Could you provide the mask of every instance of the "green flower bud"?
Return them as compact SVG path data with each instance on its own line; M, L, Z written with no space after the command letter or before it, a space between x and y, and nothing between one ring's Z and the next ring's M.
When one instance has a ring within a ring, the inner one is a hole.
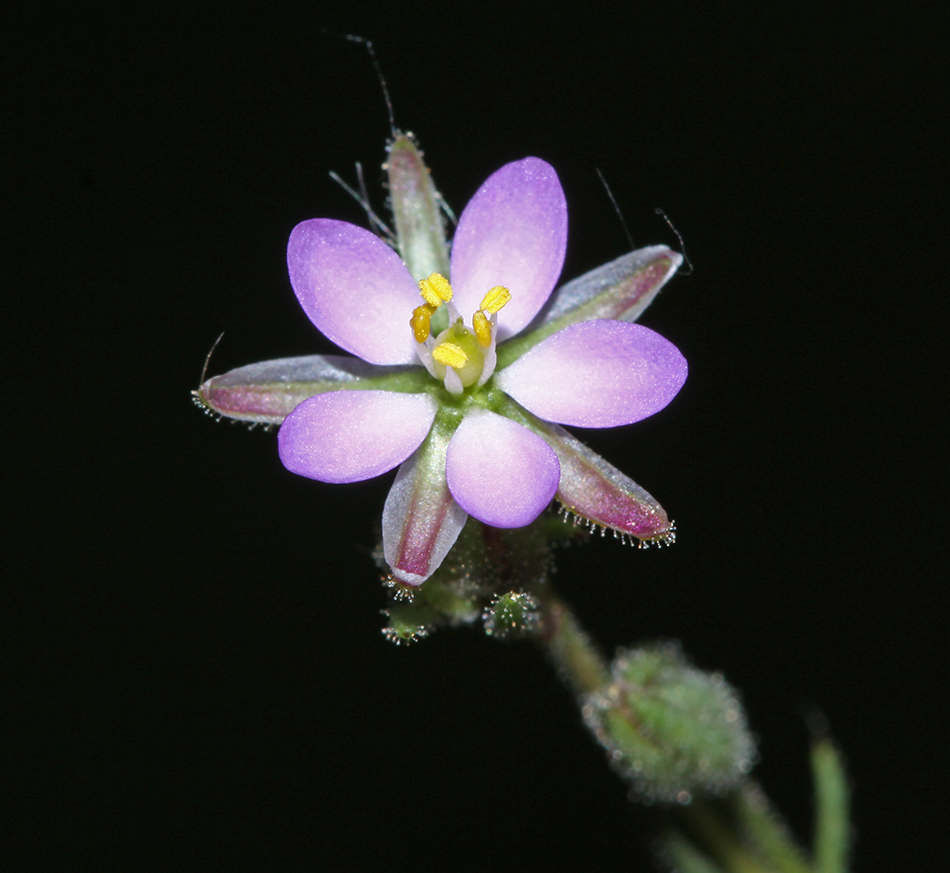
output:
M383 628L383 635L390 641L399 645L418 641L426 637L442 620L441 616L425 602L412 600L397 603L383 613L390 619L388 625Z
M501 638L511 634L536 630L540 623L539 602L533 594L508 590L515 579L528 590L537 591L545 585L552 563L547 521L553 521L559 529L571 530L553 515L525 528L509 530L492 528L469 519L449 554L435 573L419 587L406 586L389 577L384 583L390 590L391 606L384 613L390 621L383 631L386 638L398 644L422 639L439 627L471 624L481 618L489 635ZM381 547L376 550L375 558L381 569L388 569Z
M423 586L415 590L392 583L392 606L383 613L389 617L389 625L383 629L384 637L398 644L421 640L438 627L448 624L454 626L473 623L479 616L478 590L457 579L431 578Z
M538 600L530 594L512 591L494 598L491 603L485 610L482 616L486 634L501 639L517 636L537 630L540 625L540 613Z
M620 650L612 665L612 683L584 699L582 709L585 722L608 752L610 763L632 784L634 792L644 801L689 803L695 791L719 793L736 785L751 769L755 754L755 745L737 695L719 673L707 674L690 665L677 644L666 644L630 651Z

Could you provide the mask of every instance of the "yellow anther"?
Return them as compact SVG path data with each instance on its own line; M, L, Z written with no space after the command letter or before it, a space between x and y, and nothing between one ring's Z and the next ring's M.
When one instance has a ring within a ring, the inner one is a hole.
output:
M483 298L480 305L480 309L492 313L496 313L510 301L512 295L508 288L499 285L492 288Z
M428 305L435 308L439 306L442 302L437 293L428 280L420 280L419 283L420 293Z
M463 367L468 360L468 356L460 346L450 342L443 342L434 349L432 353L434 359L441 364L458 369Z
M437 272L430 275L428 280L436 290L441 300L447 302L453 298L453 291L450 283L447 278Z
M432 273L428 278L419 281L420 292L426 303L434 308L436 308L443 303L451 300L453 296L452 288L448 280L442 275L438 273Z
M430 336L430 323L433 310L427 304L414 309L409 323L415 339L419 343L423 343Z
M492 334L491 329L491 323L481 310L474 312L472 322L473 330L480 346L487 349L491 343Z

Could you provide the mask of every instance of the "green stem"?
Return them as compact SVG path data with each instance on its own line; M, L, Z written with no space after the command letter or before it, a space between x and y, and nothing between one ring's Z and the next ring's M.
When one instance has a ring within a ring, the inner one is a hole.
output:
M845 873L848 866L849 832L849 795L846 776L840 754L830 739L821 738L813 743L811 755L813 776L815 785L816 820L815 825L815 866L818 873Z
M662 838L664 852L672 862L682 867L685 873L709 869L722 873L816 873L756 783L749 779L724 799L698 798L688 806L671 811L671 819L675 822Z
M725 873L845 873L844 841L841 829L846 820L846 796L840 762L833 750L829 752L818 744L815 751L814 765L818 795L817 859L814 867L795 842L757 784L748 779L724 800L695 798L692 803L674 811L682 827L674 826L664 839L667 857L686 871L721 871ZM542 621L539 637L563 680L579 698L605 688L611 681L610 667L597 647L583 629L568 605L546 587L539 591L542 601Z
M599 650L584 631L568 606L547 590L544 599L541 638L563 681L570 686L577 696L581 696L596 692L610 683L610 668Z
M766 873L774 868L763 865L748 846L744 845L742 835L730 819L720 814L709 801L699 800L681 812L682 817L699 837L701 843L717 861L720 869L732 873Z
M816 789L817 820L814 863L798 846L756 782L746 778L724 797L711 797L693 789L690 803L667 808L669 825L660 842L666 861L686 873L846 873L848 795L840 757L830 742L819 737L814 746L812 759ZM475 579L485 574L485 584L472 587L471 579L459 589L449 580L442 580L465 608L448 608L446 599L429 597L425 602L452 623L477 612L477 602L488 589L530 593L540 606L540 621L531 631L547 653L561 677L584 706L589 695L610 697L608 689L624 683L614 678L612 666L580 624L569 605L562 601L550 587L552 532L540 524L523 530L501 531L484 526L467 528L456 547L457 562ZM675 734L685 728L682 721L665 722L656 708L666 706L681 713L687 698L646 695L642 702L654 728L663 724ZM674 744L668 749L673 764L687 746ZM636 789L637 781L642 767L627 774ZM696 671L681 665L687 679ZM440 580L436 575L426 584L432 586ZM563 536L560 526L554 533Z
M783 873L811 873L812 869L803 852L794 841L783 822L758 784L750 780L743 784L736 792L733 800L738 827L748 834L749 841L755 845L759 855L768 861L770 866L764 869L775 869Z

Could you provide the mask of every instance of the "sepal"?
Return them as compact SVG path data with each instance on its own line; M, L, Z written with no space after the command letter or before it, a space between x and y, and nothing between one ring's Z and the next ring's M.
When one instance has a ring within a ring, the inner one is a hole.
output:
M196 401L212 413L238 420L278 425L300 403L315 395L337 390L384 390L408 393L421 393L427 389L429 380L416 366L377 366L352 356L314 355L270 360L240 367L205 381L194 394Z
M682 263L684 257L664 246L653 246L634 251L587 273L556 290L547 306L525 332L499 345L497 369L503 369L540 341L572 324L595 319L612 319L632 322L636 320Z
M452 436L458 426L458 418L441 410L437 415L429 435L420 447L400 468L385 503L382 520L384 557L397 581L410 586L422 585L442 563L466 523L467 515L450 494L445 474L446 452Z
M546 440L553 450L560 464L560 479L555 497L560 503L565 515L590 528L610 529L621 539L631 538L637 540L640 546L672 544L675 540L675 525L654 497L558 425L541 420L511 401L507 401L504 412Z
M414 280L419 281L435 272L449 277L449 262L444 223L440 208L439 196L432 181L430 172L422 160L422 154L410 134L399 134L388 147L387 171L391 203L396 231L397 250Z

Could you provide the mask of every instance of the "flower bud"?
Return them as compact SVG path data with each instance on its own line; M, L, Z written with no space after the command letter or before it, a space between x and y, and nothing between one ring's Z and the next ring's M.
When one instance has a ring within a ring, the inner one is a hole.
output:
M423 639L439 627L471 624L481 618L488 635L502 638L539 629L540 605L536 597L521 590L510 590L515 580L530 591L544 585L552 565L548 528L551 521L563 537L563 523L556 516L547 516L544 522L510 530L501 530L469 520L440 567L420 586L409 586L390 576L384 583L390 590L391 606L384 613L390 621L383 631L386 638L398 644ZM381 569L388 569L381 546L375 556Z
M479 599L480 591L466 579L448 579L444 573L438 578L430 578L421 588L411 589L394 581L387 583L391 588L393 604L383 613L390 619L383 631L384 637L397 644L413 642L424 638L437 628L446 625L455 626L473 623L480 615Z
M413 600L396 603L383 613L390 619L387 626L383 628L383 634L387 640L398 645L411 643L426 638L431 631L441 623L442 619L435 610L425 603Z
M539 601L529 593L512 591L505 594L494 597L491 603L485 610L482 616L486 634L499 639L504 639L525 634L538 629L540 622Z
M635 650L620 650L612 665L612 683L584 699L582 709L585 722L608 752L610 763L632 784L634 792L644 801L689 803L694 791L719 793L735 785L751 770L756 751L737 694L718 673L704 673L689 664L677 644L663 644Z

